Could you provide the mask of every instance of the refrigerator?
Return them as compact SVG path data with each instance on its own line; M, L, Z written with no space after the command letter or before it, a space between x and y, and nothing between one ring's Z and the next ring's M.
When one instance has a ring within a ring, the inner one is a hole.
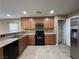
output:
M79 18L75 18L71 20L71 55L72 59L79 59ZM73 20L73 21L72 22L72 20Z

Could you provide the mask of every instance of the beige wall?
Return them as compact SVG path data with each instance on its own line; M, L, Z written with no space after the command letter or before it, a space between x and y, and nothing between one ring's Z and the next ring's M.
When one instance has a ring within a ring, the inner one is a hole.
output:
M4 21L1 21L0 19L0 33L6 32L10 31L7 29L9 28L7 24L9 24Z
M5 32L9 32L9 23L17 22L19 27L19 30L17 31L21 31L21 23L20 19L3 19L5 20L0 20L0 33Z

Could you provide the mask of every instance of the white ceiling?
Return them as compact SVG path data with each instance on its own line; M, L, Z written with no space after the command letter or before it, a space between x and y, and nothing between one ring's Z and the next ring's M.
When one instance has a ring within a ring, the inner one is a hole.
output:
M22 16L31 16L29 17L34 16L40 16L38 15L40 14L36 14L36 11L40 11L43 13L41 14L40 15L41 16L47 16L60 15L67 14L75 10L79 9L79 0L0 0L0 18L8 18L6 15L6 14L10 14L12 16L10 17L9 18L18 18ZM55 11L54 14L50 14L50 12L49 14L50 10L54 10ZM23 11L27 11L28 14L27 15L23 15L22 11L23 13Z

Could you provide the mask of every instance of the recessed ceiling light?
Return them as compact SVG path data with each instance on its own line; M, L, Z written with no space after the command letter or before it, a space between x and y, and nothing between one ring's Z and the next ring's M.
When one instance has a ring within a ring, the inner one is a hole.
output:
M53 14L54 12L54 10L52 10L51 9L50 14Z
M27 12L25 11L23 11L23 14L27 14Z
M12 15L8 14L6 16L10 17Z

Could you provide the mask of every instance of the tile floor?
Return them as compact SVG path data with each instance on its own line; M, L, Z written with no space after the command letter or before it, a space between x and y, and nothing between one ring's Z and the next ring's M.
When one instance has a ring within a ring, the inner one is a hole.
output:
M60 46L53 45L49 45L41 46L28 46L22 54L18 59L71 59L70 56L70 48L63 44L58 45Z

